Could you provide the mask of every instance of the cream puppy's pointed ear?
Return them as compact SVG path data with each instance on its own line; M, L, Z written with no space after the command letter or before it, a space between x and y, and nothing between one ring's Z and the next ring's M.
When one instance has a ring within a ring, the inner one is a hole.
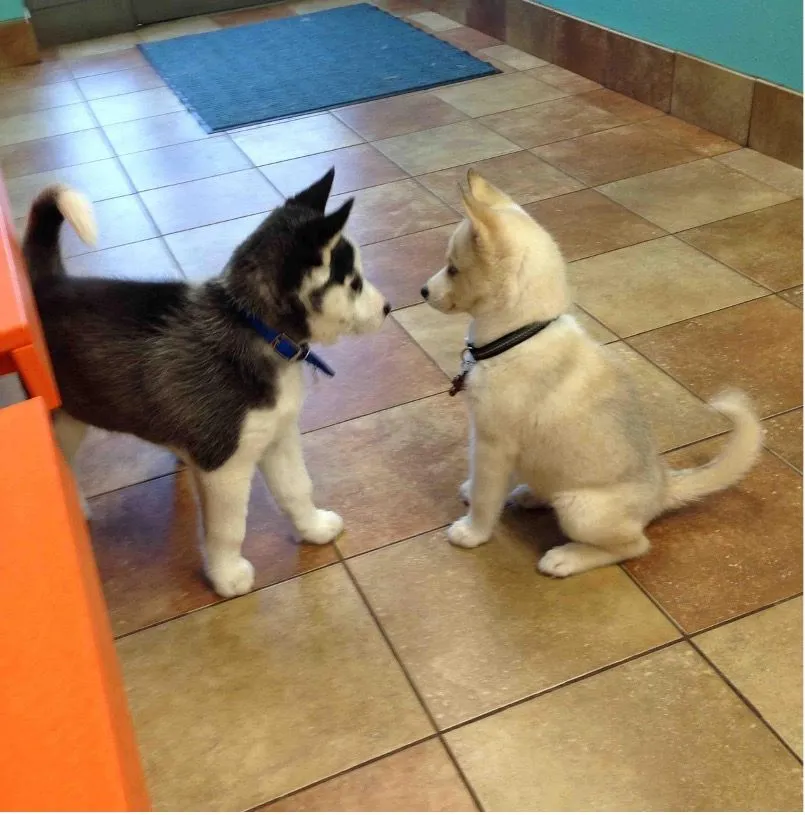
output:
M471 189L468 191L459 185L461 196L465 211L473 227L473 234L480 239L485 239L494 225L494 215L491 209L484 203L475 197Z
M472 168L467 172L467 181L471 192L474 198L490 207L510 206L515 202L505 193L486 180L482 175Z

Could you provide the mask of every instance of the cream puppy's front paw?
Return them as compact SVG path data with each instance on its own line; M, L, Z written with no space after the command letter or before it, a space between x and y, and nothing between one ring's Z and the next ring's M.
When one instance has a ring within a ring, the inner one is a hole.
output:
M449 542L454 545L465 548L474 548L488 541L489 535L483 534L474 528L472 524L469 516L463 516L449 527L447 534Z
M333 511L317 509L308 522L297 530L300 539L304 542L320 545L331 543L340 535L344 528L344 523L341 517Z

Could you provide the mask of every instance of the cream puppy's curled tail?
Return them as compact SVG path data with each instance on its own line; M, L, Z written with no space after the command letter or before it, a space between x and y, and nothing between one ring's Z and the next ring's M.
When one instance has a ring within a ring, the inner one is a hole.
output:
M31 275L36 277L34 283L49 277L55 277L63 273L59 252L59 236L62 223L66 220L73 228L82 242L93 247L97 241L97 227L92 206L88 199L80 193L64 185L57 184L46 188L37 197L31 207L23 244L23 251L26 256Z
M722 452L708 464L697 468L669 471L668 488L663 511L672 510L716 492L723 490L736 483L750 470L757 460L762 449L763 429L746 394L737 390L729 390L716 397L710 404L714 408L729 417L733 423L733 432Z

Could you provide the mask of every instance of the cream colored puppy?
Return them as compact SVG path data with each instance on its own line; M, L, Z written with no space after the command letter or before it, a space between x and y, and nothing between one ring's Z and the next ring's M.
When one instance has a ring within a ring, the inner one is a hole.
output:
M732 391L711 403L734 422L734 432L719 457L704 467L673 472L660 458L631 381L613 354L592 340L569 313L571 306L563 257L551 236L501 191L470 170L464 201L467 216L450 239L446 266L429 280L421 293L432 307L446 313L466 312L473 316L462 372L455 384L466 389L471 413L471 476L461 489L471 508L447 531L451 544L472 548L489 540L512 486L521 481L509 498L523 506L551 505L570 542L546 552L538 564L541 571L559 578L645 554L650 545L643 529L659 514L735 484L752 466L761 450L762 430L745 394Z

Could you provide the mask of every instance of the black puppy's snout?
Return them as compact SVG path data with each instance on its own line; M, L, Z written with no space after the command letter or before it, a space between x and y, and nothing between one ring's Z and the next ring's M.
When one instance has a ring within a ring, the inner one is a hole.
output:
M429 290L427 286L427 285L421 288L420 292L423 299L427 300L429 296Z
M392 309L392 308L391 304L387 301L384 305L383 309L384 315L388 315Z

